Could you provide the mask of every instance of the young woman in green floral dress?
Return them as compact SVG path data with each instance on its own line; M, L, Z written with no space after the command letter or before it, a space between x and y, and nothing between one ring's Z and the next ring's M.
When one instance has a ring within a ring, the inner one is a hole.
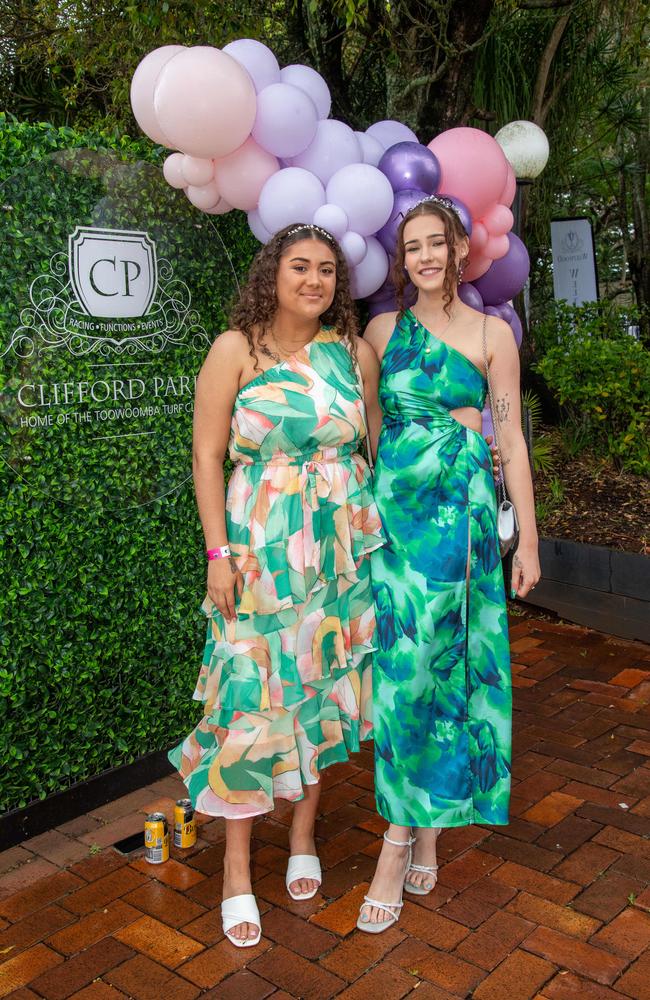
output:
M295 802L289 837L291 856L285 882L292 898L311 898L322 879L313 839L321 770L348 757L367 734L375 619L370 582L369 552L384 543L366 462L357 452L365 433L362 381L368 401L367 421L376 435L381 417L376 400L378 365L373 350L356 336L357 325L345 261L334 239L319 227L298 225L279 232L258 254L231 320L232 328L217 337L199 375L195 400L194 481L209 560L205 612L208 617L208 637L195 697L204 703L204 718L170 755L198 811L227 819L222 914L225 933L235 945L248 946L258 942L262 928L250 881L250 839L254 817L270 812L279 797ZM225 494L223 465L228 450L234 468Z
M511 710L508 637L503 578L496 526L496 502L490 451L481 433L481 415L487 391L485 358L487 354L507 489L519 515L520 535L513 561L511 596L524 597L540 577L530 468L520 420L518 353L511 330L503 321L479 314L459 300L457 287L470 243L452 203L432 197L408 211L400 227L394 273L400 311L375 317L364 335L381 362L379 393L384 416L377 452L374 492L388 544L371 557L378 630L373 676L373 709L377 810L390 822L372 884L357 925L376 934L398 920L404 890L424 895L434 887L437 872L435 842L440 828L477 823L508 823ZM411 310L401 305L408 278L416 288L417 298Z

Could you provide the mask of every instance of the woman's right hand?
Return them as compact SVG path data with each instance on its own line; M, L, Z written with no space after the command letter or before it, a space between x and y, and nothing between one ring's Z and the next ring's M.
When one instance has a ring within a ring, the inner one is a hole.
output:
M215 559L210 561L208 565L207 586L207 592L214 605L221 613L226 621L236 621L235 596L241 596L243 588L243 577L236 565L234 558Z

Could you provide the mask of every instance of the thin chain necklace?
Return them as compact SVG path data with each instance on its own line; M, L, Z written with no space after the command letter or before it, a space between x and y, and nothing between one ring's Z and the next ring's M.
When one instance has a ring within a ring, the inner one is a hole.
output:
M295 351L286 352L278 341L274 333L270 330L269 332L273 340L274 345L278 348L279 354L273 351L263 342L258 345L260 353L269 358L278 364L292 357L306 346L311 340L303 344Z
M452 310L448 321L443 328L438 334L435 334L426 327L415 313L414 309L410 310L421 327L429 337L434 337L435 339L443 342L443 336L447 331L455 319L456 314L455 310ZM425 349L425 353L430 353L432 348L428 346Z

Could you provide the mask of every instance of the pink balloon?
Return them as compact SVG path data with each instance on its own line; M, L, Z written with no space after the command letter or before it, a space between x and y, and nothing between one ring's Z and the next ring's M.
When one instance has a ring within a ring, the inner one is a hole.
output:
M351 272L351 291L354 298L364 298L376 291L384 282L388 273L389 265L388 257L384 249L376 238L371 236L366 239L367 251L363 259Z
M502 204L506 206L512 206L516 192L516 176L511 165L508 162L508 170L507 179L503 190L498 200Z
M483 254L484 250L489 238L489 234L481 221L473 223L472 233L470 237L470 250L474 255Z
M134 116L141 129L155 142L170 147L174 146L163 133L154 109L154 87L159 74L164 65L174 56L184 50L184 46L176 45L168 45L157 48L148 53L137 66L131 82L130 95L131 104Z
M214 181L210 181L207 185L201 186L188 186L186 190L186 194L191 203L197 207L205 211L215 207L218 203L220 199L220 193Z
M239 149L228 156L215 161L214 176L221 195L234 207L248 212L257 206L261 190L268 179L280 169L276 157L260 147L252 138L248 138Z
M301 153L292 158L291 165L308 169L320 179L323 184L327 183L335 172L346 165L362 162L362 152L360 144L353 130L343 122L333 119L326 119L318 122L315 136L308 147Z
M484 250L484 255L495 260L499 259L505 256L508 252L510 244L507 235L503 234L498 236L490 236Z
M343 235L340 241L340 245L343 252L350 267L358 266L364 258L367 252L367 243L365 239L356 232L350 231Z
M163 167L163 175L171 187L178 189L184 189L188 184L182 172L183 154L176 152L169 155L164 162Z
M497 203L482 218L482 222L490 236L496 237L504 235L511 230L514 222L513 214L509 208L503 204Z
M256 106L255 91L250 75L230 56L210 46L196 46L177 53L163 66L154 89L154 109L163 131L177 148L192 156L213 158L228 155L240 146L248 136L254 123Z
M473 218L481 219L484 213L496 203L506 184L508 163L501 148L494 138L487 133L475 128L459 127L443 131L428 144L429 149L437 156L442 171L440 189L464 202L470 210Z
M222 215L233 209L233 206L228 203L224 198L220 198L216 205L213 207L205 210L206 214L213 215Z
M261 147L276 156L285 158L296 156L308 147L315 135L318 121L316 108L312 100L301 89L286 83L277 83L266 87L257 97L257 113L251 135Z
M272 235L263 224L259 215L259 211L256 209L248 213L248 223L251 231L258 241L262 243L267 243L272 237Z
M280 170L271 176L264 186L260 194L258 208L262 224L269 233L275 233L287 225L294 223L310 224L317 209L325 203L325 192L322 184L313 174L301 168L289 167Z
M377 166L385 150L383 145L375 138L367 133L356 131L355 134L360 144L363 158L363 162L375 166Z
M187 185L202 186L206 185L214 176L214 162L210 159L200 158L184 155L181 169Z
M321 75L311 67L300 64L292 64L283 68L280 72L280 81L297 87L309 96L315 105L319 119L326 119L329 115L331 107L331 97L328 85Z
M331 204L325 204L318 208L314 214L313 219L314 224L320 226L332 234L337 240L341 239L348 229L349 225L349 221L345 212L339 206Z
M273 83L280 82L280 71L278 62L272 51L265 44L253 39L245 38L236 40L223 47L222 51L236 60L249 74L258 93L267 86Z
M492 263L492 259L479 254L472 254L470 249L470 261L463 274L463 281L472 282L484 275L488 270Z
M363 236L368 236L377 232L387 221L391 214L393 206L393 191L389 181L377 168L367 164L357 163L344 166L333 175L327 185L327 201L340 206L348 217L350 228Z
M376 140L383 146L384 150L397 143L406 141L419 142L414 132L407 126L395 120L382 120L371 125L365 132Z

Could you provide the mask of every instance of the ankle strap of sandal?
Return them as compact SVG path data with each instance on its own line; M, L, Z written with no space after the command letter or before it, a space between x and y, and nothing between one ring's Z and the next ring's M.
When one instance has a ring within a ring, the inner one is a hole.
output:
M403 847L410 847L415 842L415 838L411 837L406 841L401 842L391 839L385 831L382 838L388 843L394 846Z

